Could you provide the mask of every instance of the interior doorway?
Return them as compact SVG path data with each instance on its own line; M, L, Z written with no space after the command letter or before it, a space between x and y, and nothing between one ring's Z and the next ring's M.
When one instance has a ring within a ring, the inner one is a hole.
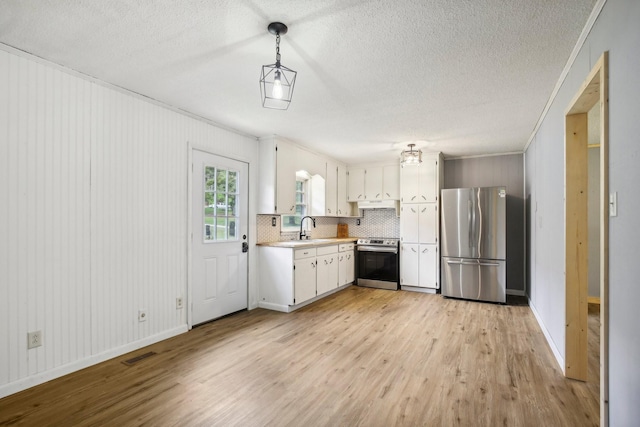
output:
M604 52L591 71L571 103L565 115L565 259L566 319L565 342L565 376L586 382L588 378L588 312L589 292L588 288L589 268L589 149L589 112L597 104L599 124L598 150L599 160L599 231L599 252L600 346L600 423L604 426L608 425L608 265L608 223L609 211L608 188L608 52Z

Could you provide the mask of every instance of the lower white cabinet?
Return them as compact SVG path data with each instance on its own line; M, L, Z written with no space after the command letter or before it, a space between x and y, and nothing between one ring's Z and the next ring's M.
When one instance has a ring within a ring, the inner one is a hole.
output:
M317 294L320 295L330 291L339 287L339 261L338 246L330 246L328 247L319 247L318 249L316 278L317 284ZM326 254L322 254L325 252L329 252Z
M317 296L316 257L316 251L315 248L313 250L309 249L303 249L295 250L294 273L294 297L293 304L299 304Z
M401 254L400 258L401 262L401 276L400 278L401 286L409 286L436 289L439 287L438 282L438 249L436 244L404 243L401 247Z
M355 282L355 260L354 243L340 245L339 260L339 286L343 286Z
M283 247L269 246L258 246L259 262L259 307L287 312L296 308L300 304L335 290L339 287L351 283L355 280L354 243L343 245L331 245L296 249Z

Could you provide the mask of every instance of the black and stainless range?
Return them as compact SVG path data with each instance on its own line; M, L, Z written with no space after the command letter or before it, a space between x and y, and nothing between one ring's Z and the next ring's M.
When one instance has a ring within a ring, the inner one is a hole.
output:
M357 266L356 270L357 278L357 285L382 289L395 290L399 290L399 239L391 238L362 238L357 241L356 247L357 259Z

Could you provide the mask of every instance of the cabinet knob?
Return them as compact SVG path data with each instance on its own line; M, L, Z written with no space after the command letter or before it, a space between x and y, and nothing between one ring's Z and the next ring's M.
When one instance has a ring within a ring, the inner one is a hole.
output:
M359 194L357 198L360 199L362 196L362 194Z
M389 193L385 193L388 198L391 198L391 195Z
M312 262L311 264L314 269L316 267L315 263Z
M426 248L421 252L424 253L428 252L428 248Z
M416 197L417 196L414 196L410 199L413 201Z
M292 205L290 209L290 212L293 212L295 209L295 205Z
M376 199L380 197L380 193L377 193L375 197Z
M424 195L420 196L425 200L427 200L427 199Z
M414 253L418 252L414 249L416 248L411 248L411 249Z

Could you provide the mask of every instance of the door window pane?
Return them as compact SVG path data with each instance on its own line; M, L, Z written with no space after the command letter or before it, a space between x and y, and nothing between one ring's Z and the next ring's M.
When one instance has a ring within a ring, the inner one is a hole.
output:
M204 241L219 241L238 240L239 214L239 209L237 205L238 186L237 184L239 177L238 172L212 166L205 166L204 207Z

